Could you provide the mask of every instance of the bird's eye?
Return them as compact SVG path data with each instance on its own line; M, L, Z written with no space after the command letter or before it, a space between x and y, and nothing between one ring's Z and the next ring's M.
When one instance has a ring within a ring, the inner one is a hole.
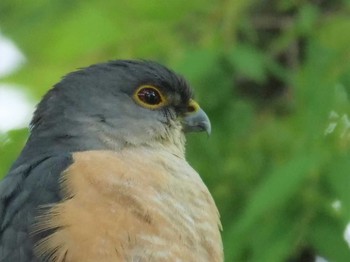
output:
M144 88L140 90L137 95L140 100L150 105L156 105L162 102L162 99L158 91L152 88Z
M151 109L155 109L160 107L166 104L166 100L165 98L159 90L158 88L151 86L142 86L135 92L134 97L135 101L142 106Z

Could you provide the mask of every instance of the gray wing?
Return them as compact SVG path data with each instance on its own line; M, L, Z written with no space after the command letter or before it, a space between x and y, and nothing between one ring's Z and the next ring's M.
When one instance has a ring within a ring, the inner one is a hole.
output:
M72 162L72 158L70 154L64 154L56 156L43 157L20 165L11 170L9 174L0 182L0 262L29 262L40 261L34 256L33 249L34 243L40 239L51 233L49 232L44 232L34 235L30 232L31 227L35 221L39 208L43 205L59 202L61 199L59 187L59 179L60 175Z

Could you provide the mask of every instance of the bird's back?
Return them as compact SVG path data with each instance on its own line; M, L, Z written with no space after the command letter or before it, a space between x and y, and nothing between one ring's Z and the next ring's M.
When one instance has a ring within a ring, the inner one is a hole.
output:
M38 215L44 210L46 205L59 202L61 198L59 186L59 175L72 161L70 154L63 154L58 156L42 156L14 167L6 177L0 183L0 262L11 262L15 261L22 262L31 262L38 261L33 252L33 249L36 241L44 237L51 232L45 231L35 234L31 228L36 221Z

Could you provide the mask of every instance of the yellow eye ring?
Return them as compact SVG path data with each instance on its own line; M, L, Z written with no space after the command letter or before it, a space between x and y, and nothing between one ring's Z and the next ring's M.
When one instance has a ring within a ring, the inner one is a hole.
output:
M153 86L149 85L143 85L138 88L135 92L133 96L135 102L145 108L152 109L157 109L167 104L168 102L166 98L159 89Z

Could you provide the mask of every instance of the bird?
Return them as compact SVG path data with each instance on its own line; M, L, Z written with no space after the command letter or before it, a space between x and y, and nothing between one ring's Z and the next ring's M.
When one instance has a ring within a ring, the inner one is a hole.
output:
M194 98L193 90L184 78L170 69L156 62L147 60L111 60L78 69L66 75L46 93L37 106L30 124L30 134L24 148L6 176L0 183L0 262L16 262L63 261L67 262L118 261L223 261L220 215L212 196L199 175L186 160L185 148L186 134L190 132L211 132L211 124L207 115Z

